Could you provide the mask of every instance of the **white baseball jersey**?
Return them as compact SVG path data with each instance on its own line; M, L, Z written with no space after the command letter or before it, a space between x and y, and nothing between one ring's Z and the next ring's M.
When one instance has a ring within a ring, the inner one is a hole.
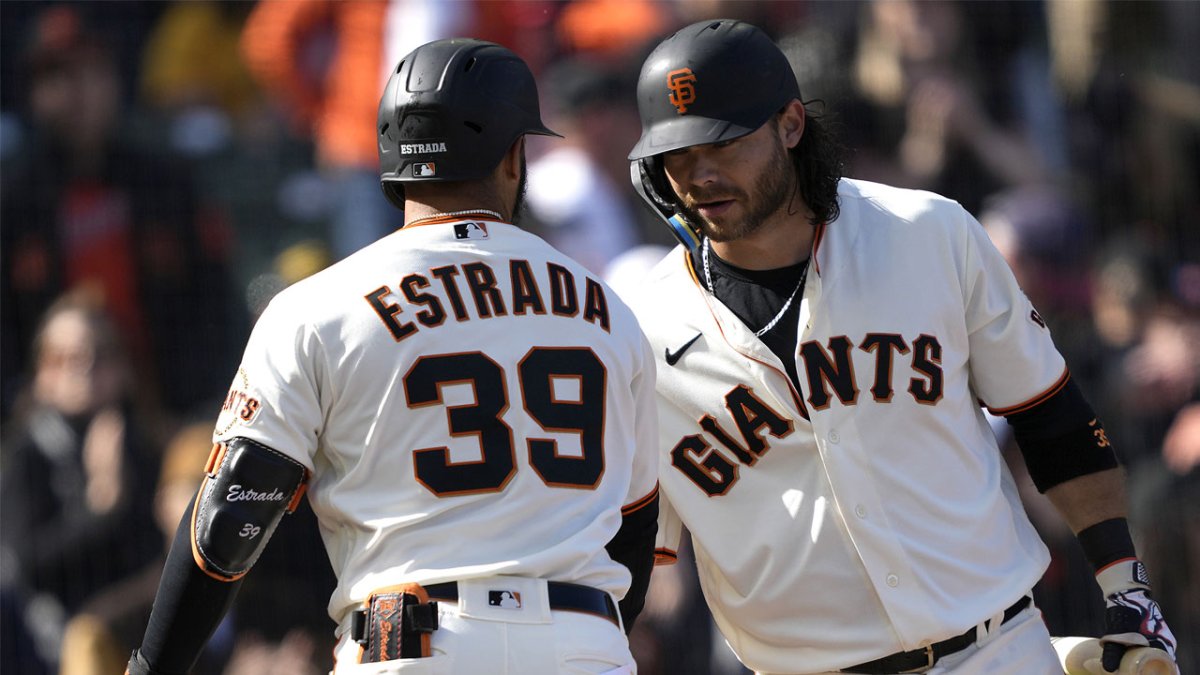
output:
M995 614L1027 593L1044 571L1050 557L1025 514L980 405L1002 413L1029 406L1058 390L1066 380L1065 365L1041 320L979 224L957 204L936 195L843 179L840 189L841 216L815 234L813 256L799 313L797 364L801 391L794 390L779 359L726 307L705 290L682 247L672 252L647 278L645 301L634 304L659 361L658 373L661 440L660 560L673 557L683 524L691 532L704 594L728 643L748 667L769 672L816 672L846 667L951 637Z
M622 513L646 504L658 491L653 357L631 311L598 278L533 235L502 221L450 219L414 223L278 294L257 321L218 423L215 440L247 437L289 455L313 472L308 492L338 583L328 609L337 622L376 589L402 582L432 583L502 574L574 582L624 596L632 577L603 549L621 525Z

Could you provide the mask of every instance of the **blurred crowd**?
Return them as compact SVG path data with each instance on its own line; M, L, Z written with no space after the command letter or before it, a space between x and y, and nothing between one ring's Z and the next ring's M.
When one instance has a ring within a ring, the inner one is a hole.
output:
M389 70L405 52L432 39L464 34L503 43L524 57L538 75L546 122L566 140L531 138L528 203L521 223L610 280L619 293L636 293L639 277L674 240L635 198L625 157L640 132L633 91L641 61L662 35L701 18L733 16L759 25L779 41L792 61L808 108L832 124L850 151L847 176L947 194L978 216L1045 320L1127 466L1134 532L1166 615L1181 639L1182 672L1200 668L1200 386L1200 24L1200 2L1020 1L433 0L193 2L0 2L0 424L0 672L118 673L142 634L168 539L202 475L213 423L254 319L274 293L387 233L403 222L379 190L374 127L379 94ZM333 580L311 511L286 518L197 667L198 675L328 672L334 627L324 611ZM641 673L745 673L714 632L686 555L680 564L655 570L645 612L631 638ZM1054 557L1035 593L1053 635L1100 634L1103 604L1071 532L1024 478L1027 504ZM1005 452L1017 456L1003 420L995 428Z

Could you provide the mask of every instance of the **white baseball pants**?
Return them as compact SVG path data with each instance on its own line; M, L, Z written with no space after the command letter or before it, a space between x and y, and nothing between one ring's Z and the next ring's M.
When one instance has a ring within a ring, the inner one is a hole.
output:
M519 577L496 577L458 581L459 603L439 602L439 629L431 633L432 656L358 665L360 647L345 633L335 649L336 664L333 675L477 675L481 673L500 675L635 675L636 667L623 629L608 620L591 614L568 611L550 610L545 580ZM498 587L519 594L520 608L506 601L502 607L489 604L489 593Z

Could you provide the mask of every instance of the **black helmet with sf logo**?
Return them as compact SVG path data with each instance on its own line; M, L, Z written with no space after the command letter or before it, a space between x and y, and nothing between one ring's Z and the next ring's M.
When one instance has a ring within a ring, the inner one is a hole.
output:
M423 44L403 58L392 73L380 101L377 126L382 188L388 200L402 209L404 205L403 182L476 180L488 176L499 164L505 153L520 136L527 134L560 136L546 127L541 120L537 87L528 65L512 51L494 43L468 38L451 38Z
M681 29L660 43L645 61L639 77L636 95L642 124L642 135L630 154L632 181L637 192L670 226L677 239L690 249L699 243L699 231L679 215L672 192L661 170L661 154L677 149L735 139L755 131L792 100L800 98L799 86L790 64L776 44L761 29L741 21L724 19L701 21Z

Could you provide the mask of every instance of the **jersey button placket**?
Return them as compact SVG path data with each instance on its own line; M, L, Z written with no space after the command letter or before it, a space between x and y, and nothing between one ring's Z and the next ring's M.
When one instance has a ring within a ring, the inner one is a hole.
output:
M888 574L886 578L886 582L889 587L896 588L899 584L899 577L895 574Z

